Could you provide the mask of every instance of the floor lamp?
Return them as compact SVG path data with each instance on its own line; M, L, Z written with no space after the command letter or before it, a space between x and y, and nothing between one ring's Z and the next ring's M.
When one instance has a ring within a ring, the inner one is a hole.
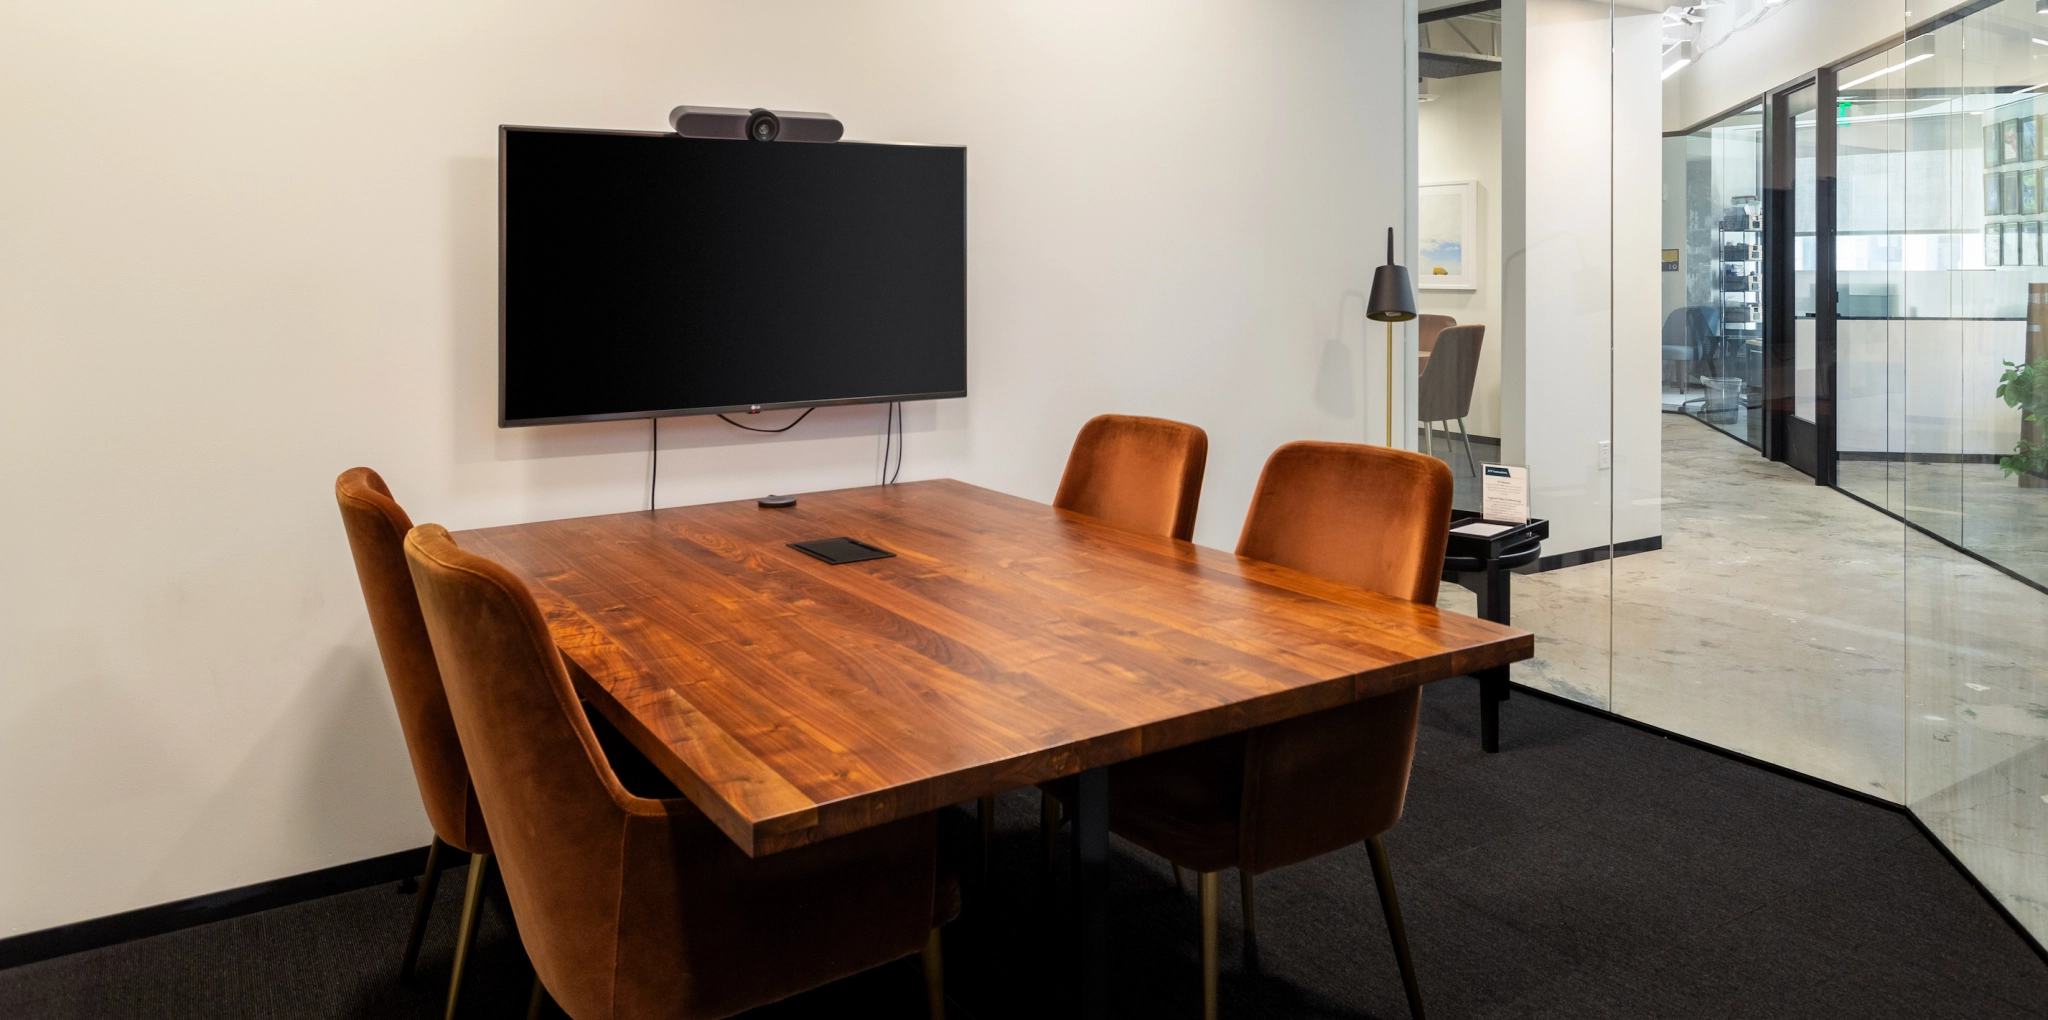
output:
M1418 316L1406 269L1394 262L1394 233L1391 227L1387 230L1387 263L1376 270L1368 302L1367 315L1369 319L1387 323L1386 360L1385 443L1393 447L1392 418L1394 369L1394 345L1392 323L1412 320Z

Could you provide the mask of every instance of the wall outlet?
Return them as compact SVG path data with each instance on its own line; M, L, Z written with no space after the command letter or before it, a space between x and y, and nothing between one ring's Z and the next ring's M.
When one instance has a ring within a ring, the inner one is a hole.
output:
M1600 440L1598 444L1598 456L1599 468L1603 470L1612 469L1613 463L1611 440Z

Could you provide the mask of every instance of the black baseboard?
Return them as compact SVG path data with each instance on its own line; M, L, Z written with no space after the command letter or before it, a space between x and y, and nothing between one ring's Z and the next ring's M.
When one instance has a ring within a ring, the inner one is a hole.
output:
M1960 544L1912 520L1836 484L1831 489L1886 516L1956 552L1994 569L2018 582L2044 594L2048 594L2048 586L1981 553Z
M1541 557L1529 566L1515 569L1519 573L1535 573L1598 562L1615 557L1658 550L1662 548L1662 537L1659 535L1580 550Z
M1965 879L2032 951L2048 964L2048 950L1953 853L1910 808L1904 805L1773 763L1547 691L1513 683L1512 688L1517 694L1525 694L1696 748L1824 790L1904 815L1915 827Z
M1852 451L1837 451L1837 460L1842 461L1879 462L1914 464L1981 464L1996 465L2002 457L1996 454L1917 452Z
M427 847L421 847L255 884L0 939L0 970L130 941L389 882L398 882L419 876L424 870Z

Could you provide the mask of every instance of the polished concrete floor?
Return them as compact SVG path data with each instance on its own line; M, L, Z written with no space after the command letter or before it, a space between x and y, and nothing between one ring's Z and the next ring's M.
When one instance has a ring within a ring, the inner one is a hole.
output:
M1538 634L1537 657L1515 669L1514 680L1888 800L1909 805L2040 940L2048 937L2048 595L1924 536L1689 417L1664 414L1664 548L1609 561L1514 578L1514 621ZM1469 610L1470 595L1450 587L1443 604Z

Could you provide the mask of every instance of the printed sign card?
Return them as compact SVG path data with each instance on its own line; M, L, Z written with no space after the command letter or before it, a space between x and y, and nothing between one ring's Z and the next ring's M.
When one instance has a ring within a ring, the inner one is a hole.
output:
M1521 523L1529 521L1527 474L1527 467L1486 464L1482 466L1482 516L1487 521Z

